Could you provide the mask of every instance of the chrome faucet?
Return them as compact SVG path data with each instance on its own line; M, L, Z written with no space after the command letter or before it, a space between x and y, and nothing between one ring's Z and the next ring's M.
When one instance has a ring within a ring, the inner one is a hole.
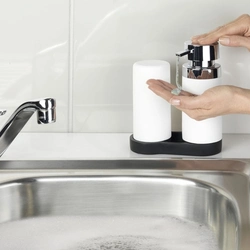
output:
M43 124L54 123L56 120L56 103L55 99L51 98L47 98L43 99L36 100L28 101L20 105L14 112L0 131L0 156L4 155L3 154L18 134L22 129L33 114L37 111L37 120L38 124ZM6 111L1 109L0 115L4 115Z

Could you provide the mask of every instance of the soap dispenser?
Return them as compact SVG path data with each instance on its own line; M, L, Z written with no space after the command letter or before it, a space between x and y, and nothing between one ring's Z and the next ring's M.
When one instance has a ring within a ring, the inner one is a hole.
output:
M196 45L189 42L185 43L186 48L185 50L176 54L176 56L181 57L187 55L189 61L182 66L182 90L189 92L195 95L200 95L206 91L207 89L212 88L221 84L221 66L215 62L219 57L219 47L218 43L207 45ZM191 118L186 114L182 111L182 136L183 140L191 143L202 144L207 144L214 143L218 142L222 140L222 116L207 119L200 121L195 120Z
M152 93L146 92L145 85L146 80L152 78L161 79L165 76L169 77L168 72L168 67L161 67L158 64L148 67L148 63L141 63L134 65L134 87L133 91L134 97L134 130L134 135L130 135L130 147L133 152L143 154L160 154L181 155L204 156L214 155L220 153L222 149L222 117L215 117L200 121L195 120L191 118L182 111L182 131L172 131L170 126L171 114L166 104L155 97L150 95L150 103L148 95ZM187 91L195 95L201 95L206 90L221 84L221 68L219 64L215 62L219 57L219 50L218 43L207 45L196 45L186 41L184 51L176 53L177 58L176 62L176 84L178 88L174 89L171 93L176 95L180 94L182 90ZM184 56L188 56L188 62L182 65L182 86L179 85L178 77L179 73L178 71L179 59ZM155 68L159 68L162 75L151 75L150 71L157 72ZM151 111L147 105L154 106L157 111ZM158 117L162 119L155 119L157 113L159 113ZM140 114L146 114L144 117ZM143 105L139 106L138 103Z

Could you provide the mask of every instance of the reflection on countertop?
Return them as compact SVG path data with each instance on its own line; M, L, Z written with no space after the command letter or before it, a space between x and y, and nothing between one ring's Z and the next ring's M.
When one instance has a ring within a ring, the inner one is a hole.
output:
M250 134L223 134L223 141L222 152L219 154L207 157L199 157L175 155L143 155L134 153L130 150L129 141L130 133L28 133L22 132L18 136L5 153L0 159L1 160L66 160L79 159L83 160L102 159L119 159L154 158L179 158L188 159L192 158L213 159L226 159L231 158L235 159L250 158L249 148L250 144Z

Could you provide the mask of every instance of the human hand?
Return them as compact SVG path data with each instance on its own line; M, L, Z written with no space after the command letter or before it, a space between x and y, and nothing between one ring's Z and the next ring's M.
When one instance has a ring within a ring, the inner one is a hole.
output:
M181 91L180 95L176 96L171 93L172 90L176 88L176 86L161 80L157 80L151 79L147 81L149 89L159 96L163 98L178 109L186 113L187 115L196 120L203 120L209 118L228 114L239 113L250 114L250 90L228 85L219 86L209 89L202 94L197 96L185 91Z
M192 37L192 43L197 44L203 45L207 44L211 44L218 41L223 45L227 46L236 47L244 47L248 49L250 52L250 17L248 14L244 14L235 20L212 31L208 33Z

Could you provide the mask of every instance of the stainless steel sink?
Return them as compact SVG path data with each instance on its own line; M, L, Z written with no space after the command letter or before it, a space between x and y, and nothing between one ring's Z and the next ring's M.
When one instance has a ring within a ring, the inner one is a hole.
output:
M70 250L93 249L132 249L155 249L159 250L168 249L193 249L248 250L250 245L250 219L249 162L245 160L238 161L228 160L108 160L100 161L0 161L0 244L5 250L12 249L66 249ZM21 241L28 244L21 247Z

